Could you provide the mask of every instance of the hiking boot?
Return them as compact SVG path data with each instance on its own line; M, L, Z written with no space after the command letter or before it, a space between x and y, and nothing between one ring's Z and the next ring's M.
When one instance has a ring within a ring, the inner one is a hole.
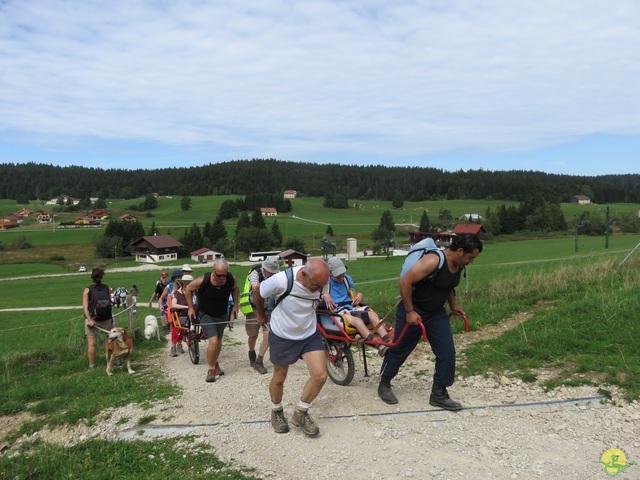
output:
M206 382L207 382L211 383L216 381L217 373L216 369L214 368L210 369L208 369L208 373L206 377Z
M251 368L252 366L253 368L256 362L257 356L255 351L251 351L251 350L248 352L250 364Z
M261 374L265 374L267 373L267 369L264 366L262 362L255 362L253 366L253 367L257 372Z
M182 343L178 343L176 346L176 350L178 354L184 354L185 352L183 348L183 347Z
M389 348L390 347L383 345L382 345L378 347L378 354L380 357L384 357L387 355Z
M120 357L116 357L114 365L117 366L122 366L123 364L123 358L119 356Z
M283 408L271 411L271 423L273 428L276 433L286 433L289 431L289 427L288 423L284 414Z
M217 371L217 375L222 376L225 374L223 370L220 367L217 361L215 364L215 370Z
M308 413L308 411L297 406L291 420L292 424L296 426L301 428L304 434L310 437L313 437L319 435L319 429L315 423L312 418Z
M176 346L174 345L175 346L171 346L170 351L170 356L175 357L179 356L178 355L176 350Z
M390 381L391 380L381 376L380 382L378 388L378 395L385 403L390 404L394 404L398 403L398 400L391 388Z
M452 411L458 411L463 408L461 404L451 399L450 398L448 393L446 387L435 385L433 385L432 390L429 401L429 404L432 406L441 408Z

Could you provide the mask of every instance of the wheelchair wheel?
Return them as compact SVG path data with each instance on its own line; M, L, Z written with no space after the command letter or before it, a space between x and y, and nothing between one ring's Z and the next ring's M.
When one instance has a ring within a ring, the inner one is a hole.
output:
M188 346L190 359L193 364L196 365L199 363L200 356L199 349L199 338L195 332L189 332L189 339Z
M355 362L349 345L345 342L337 342L329 340L323 338L327 359L326 359L328 376L335 384L343 386L349 385L353 378L355 373Z

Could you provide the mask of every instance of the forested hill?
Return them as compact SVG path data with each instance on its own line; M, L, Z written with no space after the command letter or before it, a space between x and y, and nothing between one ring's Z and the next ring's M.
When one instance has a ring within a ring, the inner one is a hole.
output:
M545 198L559 202L566 202L574 195L585 194L598 203L623 202L640 203L640 174L587 177L551 174L531 171L495 171L476 170L449 172L435 168L368 166L302 163L269 159L255 159L234 161L197 167L145 170L99 169L74 166L62 167L32 163L26 164L0 164L0 199L50 199L63 194L78 198L98 197L103 198L135 198L152 192L166 195L195 196L229 194L276 193L291 189L304 196L323 196L329 191L346 196L350 199L370 199L391 200L399 191L407 201L419 201L439 198L462 199L476 199L487 198L522 201L534 194L542 194Z

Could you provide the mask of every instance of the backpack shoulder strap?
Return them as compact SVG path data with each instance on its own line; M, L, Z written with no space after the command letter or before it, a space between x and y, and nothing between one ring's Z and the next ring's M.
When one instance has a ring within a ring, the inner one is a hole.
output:
M285 274L287 278L287 287L285 291L285 292L276 299L274 309L280 304L282 300L288 296L291 292L294 283L293 270L292 268L288 268L285 270Z

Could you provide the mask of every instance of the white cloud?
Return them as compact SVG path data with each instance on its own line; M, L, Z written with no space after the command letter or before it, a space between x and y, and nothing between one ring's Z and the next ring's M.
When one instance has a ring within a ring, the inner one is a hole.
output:
M636 85L640 74L640 4L631 0L612 2L590 0L509 2L497 1L338 1L200 2L8 0L0 6L0 137L18 131L22 138L55 137L59 143L80 137L119 141L131 140L235 152L235 158L274 156L280 158L320 158L325 151L343 155L395 159L462 150L491 153L541 148L599 134L640 135L640 96Z

